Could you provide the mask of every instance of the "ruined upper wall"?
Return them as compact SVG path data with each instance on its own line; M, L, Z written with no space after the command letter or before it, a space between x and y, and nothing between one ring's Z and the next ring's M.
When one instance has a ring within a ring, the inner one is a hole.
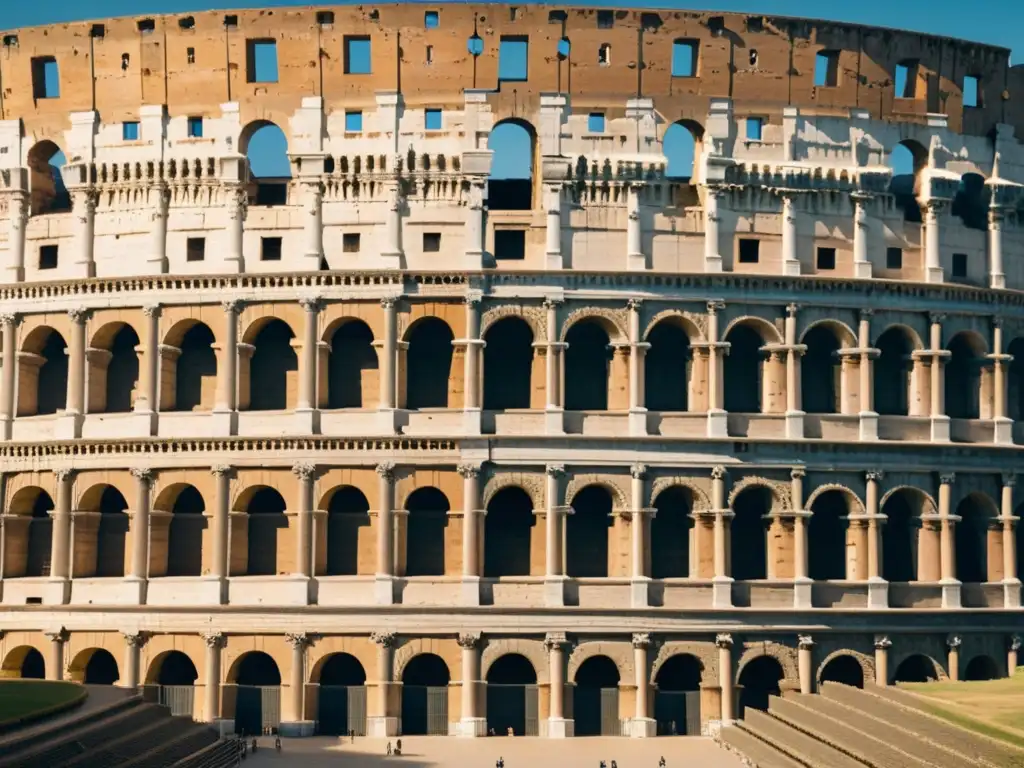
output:
M56 137L70 126L70 112L97 110L105 124L138 119L140 104L166 104L170 116L219 116L224 102L240 102L241 120L272 119L286 129L303 96L323 95L326 111L372 105L376 91L401 91L408 107L461 107L465 89L494 90L489 98L498 117L535 115L541 92L567 92L575 112L601 106L612 118L633 97L653 98L656 109L668 119L704 120L712 97L731 97L738 115L753 114L778 123L787 104L811 111L861 107L880 120L922 122L928 112L948 114L951 130L986 135L996 123L1016 121L1024 116L1010 101L1009 50L914 33L822 21L711 12L611 10L612 27L600 23L598 9L543 6L418 4L285 8L134 17L20 29L5 34L0 55L0 119L23 119L26 135L35 139ZM279 65L276 83L250 83L247 76L247 40L275 39ZM507 35L529 40L528 73L525 81L498 82L499 43ZM37 100L33 93L33 58L53 56L59 65L60 97ZM345 36L367 36L372 46L372 74L346 74L343 52ZM677 38L697 41L699 54L696 77L672 77L672 45ZM895 98L894 74L897 63L910 59L920 62L915 99ZM815 56L821 50L838 51L839 77L835 87L814 87ZM964 109L961 89L965 75L980 77L981 106ZM483 52L472 56L466 43L476 33L482 41ZM440 25L426 29L424 13L436 10ZM568 56L559 56L559 40L568 40ZM599 62L599 50L607 44L607 63Z

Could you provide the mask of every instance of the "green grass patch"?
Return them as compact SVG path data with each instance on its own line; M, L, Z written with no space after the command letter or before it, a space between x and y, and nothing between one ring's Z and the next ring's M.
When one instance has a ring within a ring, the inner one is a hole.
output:
M1024 749L1024 731L1014 727L1021 722L1024 711L1024 669L1014 677L988 681L966 682L938 682L919 684L901 684L901 688L916 694L923 710L950 723L987 737Z
M70 682L11 679L0 681L0 728L4 729L23 724L33 720L61 712L79 704L86 698L87 692L84 687Z

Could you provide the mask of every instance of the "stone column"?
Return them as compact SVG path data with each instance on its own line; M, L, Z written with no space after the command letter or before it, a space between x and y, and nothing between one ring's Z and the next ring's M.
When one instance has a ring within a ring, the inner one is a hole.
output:
M647 410L645 402L644 357L650 345L642 341L641 316L643 301L639 299L630 299L627 303L629 323L628 329L629 337L629 413L628 418L629 434L635 436L647 436Z
M466 339L456 340L453 344L464 343L465 349L463 427L466 435L479 435L481 431L481 406L480 387L481 351L487 345L480 337L480 306L482 298L479 293L475 292L466 297Z
M51 546L50 580L61 583L58 587L62 592L63 596L60 602L67 603L70 595L71 528L73 499L72 494L74 471L63 467L54 471L57 483L57 494L56 505L53 517L53 526Z
M242 302L235 300L221 302L225 315L224 338L221 348L221 358L218 362L217 392L213 415L215 419L217 434L223 436L233 435L236 430L238 375L238 335L239 313L243 307Z
M289 680L287 708L282 719L287 721L281 723L281 733L285 736L313 736L314 722L305 718L304 708L305 692L305 672L306 650L312 643L311 638L305 633L287 633L286 640L292 649L291 666Z
M480 269L483 265L483 258L485 250L484 202L484 194L485 180L474 177L470 179L470 194L467 212L465 242L466 269Z
M716 466L711 470L712 484L712 511L714 515L713 540L714 546L713 608L732 608L732 596L731 592L733 580L728 572L728 526L733 516L733 512L727 505L725 488L727 471L724 466Z
M1007 658L1007 665L1008 677L1014 677L1018 664L1018 657L1021 644L1021 639L1019 635L1015 634L1010 637L1008 645Z
M646 465L635 464L630 467L631 481L631 521L630 525L631 543L631 604L633 608L647 607L649 603L649 588L650 576L647 568L648 556L648 520L654 517L655 509L644 506Z
M546 218L546 241L545 256L546 270L560 270L564 266L561 243L562 211L562 184L544 184L544 191Z
M397 637L394 632L379 631L371 634L370 639L377 647L377 680L378 694L376 704L370 706L367 721L367 736L378 738L396 736L398 732L398 720L397 713L400 709L397 705L395 687L393 680L393 658Z
M1000 520L1002 527L1003 592L1005 608L1019 608L1021 603L1020 597L1021 583L1017 575L1018 571L1017 564L1018 553L1016 549L1015 532L1016 527L1019 523L1019 517L1014 515L1014 490L1016 482L1016 475L1009 473L1003 473L1002 478Z
M565 473L564 465L546 465L546 564L545 587L545 604L552 607L564 605L565 575L563 556L563 516L571 511L561 503L562 495L561 480Z
M81 437L81 428L85 410L86 352L86 325L90 312L82 307L67 311L71 322L69 347L67 351L68 357L68 386L65 411L58 426L58 437L65 439L76 439Z
M648 681L648 649L651 644L651 636L647 633L633 633L632 640L634 663L634 680L636 689L635 710L634 718L630 725L630 735L635 738L645 738L657 736L657 722L649 715L649 705L650 687Z
M147 260L149 267L148 274L162 274L168 272L168 263L166 251L167 244L168 219L170 199L170 189L164 181L158 180L150 187L150 191L153 204L151 216L149 253Z
M211 472L215 478L215 503L212 522L213 533L212 537L213 551L211 577L220 582L220 604L227 603L227 588L229 575L230 507L231 498L230 489L233 468L225 465L213 466Z
M462 604L476 606L480 605L480 578L482 574L482 565L480 561L481 539L481 521L485 512L481 507L479 478L481 469L478 464L462 464L456 469L463 478L463 527L462 550L463 569L462 576Z
M7 195L8 207L8 261L6 267L6 282L20 282L24 280L26 240L26 230L30 209L30 203L27 191L20 189L14 189ZM25 174L25 169L17 169L21 174Z
M802 439L804 435L804 413L802 409L800 363L800 357L806 350L806 345L797 345L796 324L796 316L798 309L797 304L792 303L786 306L785 331L786 363L786 411L785 415L786 435L788 439Z
M708 273L719 273L723 271L723 262L720 250L720 227L721 217L719 212L720 202L725 193L722 188L708 185L705 189L704 210L704 227L705 231L704 244L704 271Z
M1003 353L1003 318L995 315L992 319L993 327L993 353L986 356L993 364L993 440L995 444L1010 445L1013 441L1012 431L1013 421L1008 418L1007 407L1007 369L1014 356Z
M401 188L401 180L396 179L388 191L388 204L386 222L386 246L380 253L384 268L400 268L404 254L402 242L402 210L404 206L404 198Z
M932 363L930 369L930 396L931 440L935 442L948 442L950 438L950 428L949 419L945 411L944 375L944 365L950 353L942 348L942 334L941 323L945 320L945 315L938 313L931 313L929 318L930 322L930 343L932 358Z
M135 495L135 507L132 514L131 525L132 556L130 573L127 580L133 582L137 591L133 595L139 605L145 604L149 571L149 545L150 533L151 489L153 477L152 472L149 468L132 468L130 471L136 482Z
M948 673L950 681L955 682L959 682L960 666L960 654L959 650L962 643L962 638L958 635L951 635L947 637L948 659Z
M207 722L213 722L220 718L221 714L220 702L221 682L221 651L226 643L225 635L219 632L208 632L201 635L206 646L205 659L206 676L205 680L203 718Z
M147 435L157 435L156 414L159 408L160 359L160 343L159 326L161 311L160 304L143 306L143 312L146 318L146 325L139 371L140 383L140 395L134 403L134 411L149 419Z
M988 222L989 244L989 283L991 289L1006 289L1006 284L1003 261L1003 223L1005 214L1003 208L998 206L993 206L989 208Z
M944 282L944 272L941 265L939 217L943 207L943 200L927 200L924 206L925 252L925 271L926 281L930 283L939 283Z
M718 648L719 666L719 685L721 689L721 723L726 724L730 723L736 718L733 696L733 681L732 658L733 636L727 633L718 633L715 641Z
M322 215L323 205L324 185L320 180L307 180L302 181L304 212L304 251L303 255L306 269L311 271L319 269L322 260L324 256L323 241L323 220Z
M960 583L956 577L955 554L955 525L960 519L953 515L951 508L951 487L955 480L955 472L941 474L938 496L938 511L940 526L940 582L942 586L942 608L961 608L960 591Z
M797 253L797 217L794 198L793 194L782 193L782 237L783 275L790 276L800 276L801 268Z
M879 356L880 350L871 347L870 322L873 312L870 308L860 309L858 332L858 345L860 354L859 365L859 436L861 441L873 441L878 439L878 414L874 409L873 372L874 359ZM870 272L870 262L868 266Z
M396 370L397 348L397 299L393 297L384 297L380 302L384 316L384 337L379 360L379 398L378 409L381 429L388 434L394 434L396 430Z
M718 313L724 310L725 304L718 301L708 301L706 306L708 318L707 324L708 350L709 359L708 366L708 412L707 437L728 437L727 413L724 409L724 357L728 352L730 343L719 341L719 320Z
M462 681L461 694L461 718L459 724L458 735L465 737L478 737L487 735L487 719L481 712L479 704L482 686L481 677L481 635L477 633L460 633L457 639L461 652Z
M640 210L643 184L631 183L627 187L627 271L642 271L646 269L646 259L642 246L642 222Z
M298 396L295 410L298 430L306 434L314 434L319 432L316 388L318 376L318 360L319 354L318 339L319 316L322 306L322 302L319 297L306 297L298 299L304 315L301 351L301 356L299 361Z
M123 632L122 635L125 641L124 664L125 674L121 686L135 693L140 683L140 653L148 638L146 633L136 631L134 632Z
M17 414L17 409L15 400L16 392L16 376L18 363L17 359L16 342L17 327L19 320L18 315L11 313L0 314L0 328L2 328L2 366L0 366L0 440L10 440L12 436L13 422Z
M854 241L853 245L854 263L854 277L860 279L870 279L872 275L872 265L869 259L868 248L869 225L867 218L867 206L872 199L872 196L862 192L855 192L850 195L854 203Z
M71 275L76 278L92 278L95 274L94 258L95 222L95 212L98 201L98 195L97 190L91 187L82 187L71 190L74 225L74 258Z
M564 718L565 679L566 675L565 662L565 649L568 643L565 633L548 633L545 638L545 646L548 651L549 662L550 705L549 709L548 732L548 738L565 738L574 736L574 720Z
M313 519L315 506L314 499L314 484L317 470L314 464L307 462L299 462L293 465L292 470L298 480L298 495L296 512L298 527L296 542L296 575L305 579L313 579ZM307 592L307 602L310 597Z
M801 694L809 694L813 693L814 684L813 665L813 649L815 644L811 635L798 635L798 670L800 690Z
M229 272L239 273L244 271L244 222L246 217L248 200L248 193L244 186L236 184L224 184L227 212L227 223L225 237L225 246L224 261Z
M559 299L547 299L542 303L546 313L547 342L546 347L546 387L545 430L546 434L564 434L562 390L560 372L560 355L566 345L558 341L558 309L563 302Z
M876 635L874 639L875 657L876 685L884 687L889 684L888 662L889 658L889 650L892 644L891 641L887 635Z
M64 679L64 646L70 636L68 630L62 627L61 629L44 633L50 644L45 666L45 674L46 680L57 681Z
M391 462L382 462L375 467L379 478L378 485L379 508L377 512L377 570L375 578L375 596L377 604L390 605L394 603L394 509L394 494L395 465Z
M804 491L803 484L806 471L801 467L796 467L791 472L791 503L793 511L794 603L794 608L810 608L812 604L812 581L808 575L808 542L807 527L812 513L804 509Z
M879 500L879 485L885 474L879 469L866 471L865 509L867 520L867 565L868 587L868 607L874 609L888 608L888 583L881 575L882 550L881 527L887 518L880 513Z

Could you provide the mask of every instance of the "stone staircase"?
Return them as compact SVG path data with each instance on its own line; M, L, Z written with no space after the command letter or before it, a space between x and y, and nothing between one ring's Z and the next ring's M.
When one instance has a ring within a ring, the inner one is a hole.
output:
M759 768L1024 768L1024 751L967 731L927 714L916 696L897 689L870 687L862 690L835 683L825 683L819 695L788 694L771 698L768 712L747 709L743 720L721 730L721 741L745 756Z

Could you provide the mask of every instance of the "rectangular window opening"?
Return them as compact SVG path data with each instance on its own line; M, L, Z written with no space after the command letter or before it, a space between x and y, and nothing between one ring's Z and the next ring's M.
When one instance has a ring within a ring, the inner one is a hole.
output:
M367 36L344 36L344 73L357 75L364 74L371 74L372 70L371 61L371 39Z
M137 141L139 138L139 122L122 122L122 137L124 141Z
M746 136L748 140L755 141L762 141L763 126L764 120L760 117L748 117L746 121Z
M280 261L282 257L282 237L263 237L261 240L261 261Z
M610 44L604 43L599 46L598 53L598 64L601 66L610 66Z
M435 29L439 27L439 12L435 10L427 10L424 15L424 25L426 29Z
M58 99L60 95L58 63L53 56L44 56L42 57L33 57L31 61L32 71L33 93L34 99Z
M203 117L199 116L193 116L188 118L187 129L187 134L189 138L199 138L203 137Z
M360 233L344 233L342 239L342 244L343 252L348 253L356 253L360 252Z
M345 132L362 132L362 118L363 116L361 111L346 111L345 116Z
M432 253L440 251L441 239L441 233L423 233L423 251Z
M696 77L699 50L697 40L674 40L672 54L672 77Z
M968 75L964 77L963 92L963 106L966 108L975 108L981 106L981 97L980 78L976 76Z
M525 230L511 229L499 229L494 231L494 260L525 260Z
M186 261L189 262L205 261L205 237L191 237L187 238L186 251Z
M748 239L744 238L739 240L739 263L758 263L759 259L759 251L760 241L756 239Z
M833 247L818 247L816 263L819 270L834 270L836 265L836 249Z
M14 34L8 34L3 36L3 47L19 47L19 40L18 35Z
M499 64L498 73L499 81L506 81L511 82L524 81L528 80L528 38L520 36L505 36L500 39L499 54Z
M952 278L966 278L968 274L968 258L966 253L952 253Z
M185 30L189 30L194 29L195 25L195 20L193 16L187 16L180 19L178 23L180 29Z
M187 64L195 64L195 47L187 47Z
M237 28L238 24L238 20L237 15L233 14L229 14L224 16L224 24L225 28L230 29Z
M605 130L605 117L604 113L590 113L588 116L588 132L593 133L603 133Z
M334 11L321 11L317 12L317 23L321 26L328 26L333 25L335 18Z
M425 61L428 65L433 63L433 46L428 44L425 48Z
M155 29L155 20L151 18L145 18L147 19L142 19L137 22L137 28L142 35L147 35L152 33Z
M58 245L42 245L39 250L39 269L42 270L56 269L58 265Z
M897 64L895 71L895 93L897 98L915 98L916 94L916 85L918 68L917 61L907 60Z
M274 83L278 81L278 61L276 45L276 41L272 39L249 39L247 43L247 81L251 83Z
M425 109L425 128L429 131L437 131L442 130L442 109Z
M93 24L90 31L90 35L92 38L101 39L105 37L105 25L101 24Z
M886 269L902 269L903 253L902 248L896 247L887 247L886 252Z
M614 14L612 11L604 10L599 10L597 13L597 27L600 29L610 29L614 27Z
M839 55L839 51L819 51L816 56L815 63L814 83L815 87L836 87L838 83Z

